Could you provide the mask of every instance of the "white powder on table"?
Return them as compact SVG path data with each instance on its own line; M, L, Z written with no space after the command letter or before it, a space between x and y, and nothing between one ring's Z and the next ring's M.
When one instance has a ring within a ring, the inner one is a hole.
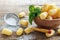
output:
M6 20L7 24L12 25L16 25L16 21L17 23L16 19L12 18L9 18Z

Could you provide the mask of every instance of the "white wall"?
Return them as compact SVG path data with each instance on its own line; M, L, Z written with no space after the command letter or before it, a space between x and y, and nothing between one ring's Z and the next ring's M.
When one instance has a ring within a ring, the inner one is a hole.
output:
M0 13L13 12L18 12L23 9L19 6L24 5L34 4L37 5L41 5L45 3L54 3L58 5L60 5L60 0L0 0Z
M40 3L41 4L47 2L43 0L0 0L0 5L23 5L34 4L39 4Z
M0 0L0 5L24 5L35 4L39 4L50 3L60 4L60 0Z

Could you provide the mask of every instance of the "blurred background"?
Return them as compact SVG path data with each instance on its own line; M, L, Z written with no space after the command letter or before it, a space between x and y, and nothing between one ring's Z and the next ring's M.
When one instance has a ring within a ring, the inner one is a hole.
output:
M29 10L28 9L28 7L27 6L32 4L37 5L41 5L45 3L53 3L57 5L60 5L60 0L0 0L0 17L4 15L6 13L19 13L19 12L24 10L25 11Z
M32 4L37 5L41 5L45 3L53 3L57 5L60 5L60 0L0 0L0 13L11 12L16 10L19 9L20 6L23 5L31 5Z

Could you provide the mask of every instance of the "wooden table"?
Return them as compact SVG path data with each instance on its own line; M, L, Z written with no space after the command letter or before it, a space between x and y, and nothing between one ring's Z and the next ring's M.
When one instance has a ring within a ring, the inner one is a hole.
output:
M50 38L46 38L45 34L39 32L33 32L34 33L28 34L28 35L24 34L22 36L16 36L16 34L14 32L12 36L5 36L5 35L0 34L0 40L60 40L60 36L57 35L55 35L56 36L50 37ZM15 13L15 14L18 14L19 12L24 11L27 13L28 12L28 6L9 6L8 4L7 6L3 6L4 7L0 6L0 28L1 28L2 26L5 25L6 23L4 22L3 17L6 13ZM1 30L1 29L0 29Z

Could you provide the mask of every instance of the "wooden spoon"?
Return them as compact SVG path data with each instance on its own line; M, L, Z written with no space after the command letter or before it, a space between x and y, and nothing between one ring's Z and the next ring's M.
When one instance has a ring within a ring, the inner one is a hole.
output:
M51 31L47 29L37 28L32 28L36 31L37 31L45 33L51 33Z

